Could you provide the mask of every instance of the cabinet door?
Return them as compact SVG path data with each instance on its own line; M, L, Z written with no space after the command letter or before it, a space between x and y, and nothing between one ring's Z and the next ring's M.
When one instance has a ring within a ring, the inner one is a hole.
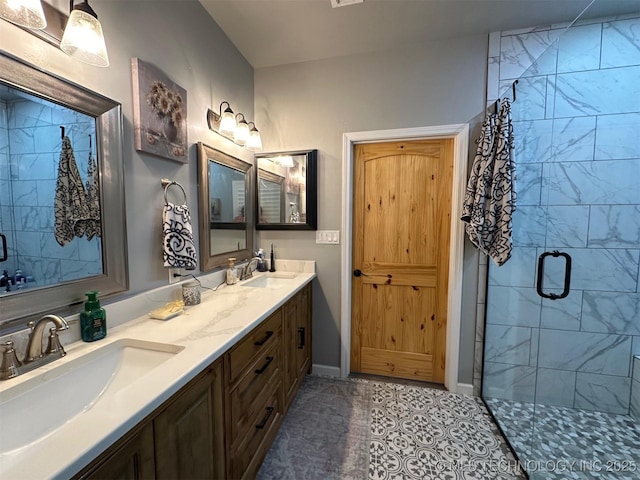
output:
M283 340L283 386L285 395L285 411L291 403L298 386L297 352L298 332L297 334L298 322L298 306L297 295L283 306L284 337Z
M122 447L118 449L95 469L88 474L80 477L85 480L151 480L155 479L154 459L153 428L152 424L148 423L141 431L125 443Z
M154 421L156 456L156 474L158 479L201 479L224 478L224 451L221 361L207 369L205 374L198 379L159 414Z
M300 381L308 371L311 365L311 284L309 284L300 291L296 297L297 308L296 317L296 330L295 334L296 344L296 375Z

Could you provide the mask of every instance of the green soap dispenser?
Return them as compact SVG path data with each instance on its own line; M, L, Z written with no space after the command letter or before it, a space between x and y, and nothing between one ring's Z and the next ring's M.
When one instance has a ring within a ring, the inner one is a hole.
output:
M98 291L91 291L86 293L88 299L85 303L85 309L80 315L81 336L83 341L90 342L102 339L106 336L106 312L100 305L100 301L97 299Z

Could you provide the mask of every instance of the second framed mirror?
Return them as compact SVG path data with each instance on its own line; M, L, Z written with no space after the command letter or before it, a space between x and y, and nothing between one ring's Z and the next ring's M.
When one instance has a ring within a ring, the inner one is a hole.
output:
M296 151L265 153L256 156L256 200L257 204L256 229L261 230L317 230L317 150L301 150Z

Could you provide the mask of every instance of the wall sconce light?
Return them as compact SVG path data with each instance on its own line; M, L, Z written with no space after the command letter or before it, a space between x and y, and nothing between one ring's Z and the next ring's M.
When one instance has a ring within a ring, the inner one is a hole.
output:
M249 125L253 125L250 129L249 138L246 145L246 148L251 151L261 151L263 147L262 148L262 143L260 134L253 122L249 122Z
M101 25L94 10L89 5L88 0L82 2L74 5L74 0L70 0L70 14L62 37L60 46L61 50L70 56L80 61L96 66L105 67L109 66L109 61Z
M207 117L208 128L240 146L244 146L251 151L262 151L262 143L260 134L253 122L247 122L243 113L234 114L228 101L223 101L220 105L218 113L208 108ZM226 104L226 109L222 109Z
M0 17L13 23L23 27L40 30L44 29L47 25L47 23L43 9L42 4L40 0L0 0Z

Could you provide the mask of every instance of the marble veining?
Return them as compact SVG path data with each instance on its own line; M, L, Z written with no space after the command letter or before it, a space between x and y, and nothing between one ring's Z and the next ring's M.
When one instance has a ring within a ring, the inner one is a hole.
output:
M540 329L540 347L538 363L540 367L583 372L623 376L628 376L631 350L631 340L630 336Z
M495 285L521 287L535 287L535 272L537 255L536 248L526 247L513 247L512 251L512 255L509 261L500 267L498 267L492 262L489 267L489 285Z
M587 247L590 208L587 206L563 206L551 205L546 207L548 219L546 226L546 234L545 245L551 245L555 247Z
M487 302L487 323L514 326L539 328L541 308L541 298L534 288L492 286L488 293Z
M504 363L499 363L484 361L482 393L483 398L497 398L521 401L533 402L535 395L536 367L523 365L511 365Z
M640 113L627 113L629 114L599 116L597 120L597 133L595 147L595 160L601 160L634 159L640 158L640 136L636 134L640 128Z
M601 67L606 68L640 64L640 30L638 26L640 22L639 18L630 19L604 23L602 35L602 54Z
M525 205L517 207L512 217L512 222L513 228L512 239L513 245L518 246L541 247L545 245L545 241L547 222L547 209L537 206L529 206Z
M591 207L589 234L589 246L594 247L617 248L636 248L640 247L640 205L595 205Z
M529 121L523 121L513 122L514 140L514 156L516 164L527 163L538 163L548 161L551 154L552 129L554 125L553 120L531 120Z
M559 34L550 30L523 33L514 35L503 36L501 40L500 75L500 80L520 78L526 76L546 75L554 72L556 60L555 48L550 48Z
M582 303L582 299L583 291L572 289L567 297L557 300L543 299L542 302L540 326L545 329L566 330L579 331L581 327Z
M577 372L575 407L587 410L592 410L625 415L629 413L629 406L631 383L630 377L620 377L604 375L600 375Z
M535 402L540 404L570 407L574 406L575 392L576 372L571 371L540 368L537 371L536 389Z
M560 36L559 41L557 69L557 73L573 72L598 69L600 64L600 45L602 24L593 24L584 26L574 27L569 29Z
M552 158L554 162L587 161L593 160L594 154L594 145L596 138L596 117L590 117L581 117L565 119L556 119L552 120L553 130L551 142L552 146Z
M606 70L599 70L561 74L557 74L555 109L555 118L640 112L640 82L636 82L640 75L640 66L630 66Z
M545 76L539 77L521 78L517 86L517 101L512 104L512 122L545 119L546 108L545 104L547 88L547 80ZM506 81L502 80L499 85L500 97L508 96L510 99L512 95L512 81Z
M530 354L532 339L532 328L516 327L492 324L487 324L485 332L485 346L484 357L486 361L495 362L499 362L516 365L529 365L530 361Z
M525 205L541 205L542 171L542 163L525 163L516 165L516 188L517 198L516 196L517 207Z
M640 335L640 324L638 320L640 316L640 293L600 292L585 291L583 295L582 331L635 335Z
M579 162L544 163L544 177L545 189L548 189L548 200L550 205L621 204L640 204L640 175L629 175L629 172L640 172L640 160L621 160L617 161Z

